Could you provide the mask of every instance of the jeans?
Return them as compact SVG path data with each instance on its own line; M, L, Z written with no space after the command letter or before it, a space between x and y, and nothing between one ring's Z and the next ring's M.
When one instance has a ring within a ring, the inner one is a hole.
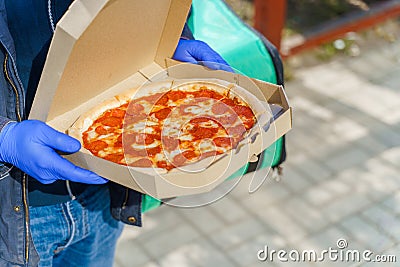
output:
M123 224L113 219L110 213L110 199L107 185L94 185L88 187L82 194L75 199L65 203L48 206L36 207L30 207L30 223L33 242L40 257L39 267L56 266L75 266L84 267L88 266L105 267L110 267L113 265L116 242L121 233L123 228Z

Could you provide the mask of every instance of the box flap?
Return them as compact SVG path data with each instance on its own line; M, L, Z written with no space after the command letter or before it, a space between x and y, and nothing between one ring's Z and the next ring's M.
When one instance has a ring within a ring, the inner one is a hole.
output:
M32 108L30 118L48 121L82 104L154 62L163 65L165 58L172 57L184 25L192 0L75 0L57 26Z

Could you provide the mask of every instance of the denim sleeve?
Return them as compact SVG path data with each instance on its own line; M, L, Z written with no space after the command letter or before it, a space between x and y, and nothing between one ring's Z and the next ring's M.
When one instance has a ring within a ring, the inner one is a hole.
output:
M0 116L0 133L1 131L4 127L6 125L11 122L13 121L5 117Z
M4 179L6 177L5 174L9 172L10 169L3 164L5 163L0 162L0 180ZM3 129L8 123L13 122L13 121L5 117L0 116L0 136Z

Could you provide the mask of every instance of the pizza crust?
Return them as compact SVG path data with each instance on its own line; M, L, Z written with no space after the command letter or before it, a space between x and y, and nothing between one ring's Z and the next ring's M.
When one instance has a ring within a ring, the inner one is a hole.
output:
M113 99L107 100L84 113L78 119L71 127L68 131L68 134L76 138L75 134L79 134L81 135L93 124L96 119L106 111L110 109L116 108L122 105L119 100L118 101L116 97L111 98Z
M115 96L116 99L121 102L121 105L129 101L145 96L158 93L167 92L170 90L174 82L174 81L170 80L172 81L166 81L149 83L145 84L142 86L130 89L121 94Z

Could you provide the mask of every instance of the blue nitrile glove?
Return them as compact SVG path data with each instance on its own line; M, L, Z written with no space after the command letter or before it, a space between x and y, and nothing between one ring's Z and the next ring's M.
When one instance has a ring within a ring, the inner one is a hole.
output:
M102 184L108 181L90 171L89 171L76 166L59 155L56 151L60 151L68 153L76 153L81 147L79 141L67 135L57 131L40 121L32 120L27 120L22 122L12 122L6 125L0 133L0 161L10 163L36 179L42 183L47 184L51 183L57 180L70 180L76 182L91 184Z
M178 45L174 54L173 59L184 62L187 62L195 64L201 64L211 69L219 70L223 70L233 72L233 71L227 62L216 52L204 42L197 40L190 40L180 39Z

